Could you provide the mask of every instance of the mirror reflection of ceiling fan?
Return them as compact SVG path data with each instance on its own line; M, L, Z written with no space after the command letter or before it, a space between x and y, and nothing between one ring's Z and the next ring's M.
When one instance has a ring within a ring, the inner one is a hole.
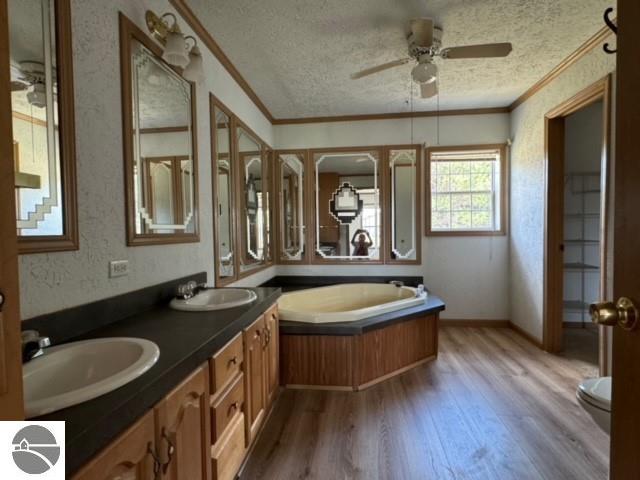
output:
M30 90L27 94L27 101L33 106L39 108L46 108L46 80L45 67L42 62L32 61L24 61L17 64L11 63L11 92L17 91Z
M427 18L417 18L410 21L409 26L409 33L407 38L409 56L404 58L366 69L351 75L351 79L357 79L415 61L416 63L411 72L412 80L420 85L422 99L435 96L438 92L438 68L434 61L435 56L445 60L487 58L506 57L512 50L512 43L499 43L441 48L442 30L434 25L433 19Z

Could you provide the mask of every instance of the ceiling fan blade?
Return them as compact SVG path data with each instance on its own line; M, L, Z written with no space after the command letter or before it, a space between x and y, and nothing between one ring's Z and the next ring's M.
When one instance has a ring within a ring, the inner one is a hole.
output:
M18 91L27 90L29 87L29 85L20 81L11 81L11 91Z
M440 55L446 59L486 58L501 57L507 56L512 50L512 43L495 43L493 44L488 44L454 47L443 49Z
M410 29L413 36L413 40L417 46L428 48L432 46L433 42L433 20L429 18L417 18L410 21Z
M434 96L438 93L438 90L437 81L432 81L432 82L420 84L421 96L423 98L430 98Z
M360 71L351 75L351 79L358 79L363 77L369 75L405 64L409 62L412 58L405 58L383 64Z

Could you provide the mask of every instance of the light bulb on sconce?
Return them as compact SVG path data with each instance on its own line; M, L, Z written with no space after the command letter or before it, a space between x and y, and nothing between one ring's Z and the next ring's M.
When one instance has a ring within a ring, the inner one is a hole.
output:
M145 16L148 29L164 46L164 51L162 57L168 64L184 69L183 73L183 77L188 80L196 83L202 81L204 77L202 65L202 56L196 40L193 36L184 37L178 25L175 15L171 13L165 13L160 17L148 9ZM170 16L173 20L173 24L169 25L164 19ZM189 50L188 40L193 40L193 45Z
M194 37L188 36L185 40L191 39L194 43L189 52L189 62L183 73L183 77L187 80L198 84L204 80L203 63L201 52Z

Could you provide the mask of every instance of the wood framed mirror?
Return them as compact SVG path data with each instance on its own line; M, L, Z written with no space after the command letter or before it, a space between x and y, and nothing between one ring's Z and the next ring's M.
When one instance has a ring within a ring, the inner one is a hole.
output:
M236 171L233 152L233 133L235 126L235 121L232 112L214 96L210 94L210 102L212 157L212 174L214 209L214 253L216 285L222 286L237 280L235 229L236 225L235 204L234 191L235 193Z
M387 197L386 204L388 213L385 225L387 241L385 245L385 263L421 264L422 229L421 222L421 204L422 200L421 187L421 155L422 149L420 145L385 146L385 161L387 173L385 177L386 188L384 193Z
M307 182L308 177L307 164L307 152L303 150L284 150L275 152L274 159L275 200L276 224L275 252L277 263L283 264L292 263L304 263L308 261L309 248L307 243L308 205L309 196Z
M120 34L123 123L127 224L127 242L129 246L177 243L198 242L198 189L195 85L182 77L179 71L162 60L160 47L125 16L120 13Z
M13 134L13 157L15 172L15 191L18 246L20 254L75 250L79 247L77 216L74 101L70 0L7 0L10 48L11 103Z
M269 192L270 174L268 166L269 155L266 144L247 126L240 119L236 119L234 134L237 175L237 188L236 203L239 207L237 211L238 259L238 278L245 276L269 265L269 253L270 249L269 240L270 228L266 225L270 222L269 207Z
M383 147L354 147L312 150L310 155L313 167L314 202L313 263L361 264L370 263L383 263L384 259L383 245L385 241L384 222L382 169Z

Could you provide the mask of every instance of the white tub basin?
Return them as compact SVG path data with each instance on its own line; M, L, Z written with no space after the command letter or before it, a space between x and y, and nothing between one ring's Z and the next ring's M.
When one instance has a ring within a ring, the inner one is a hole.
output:
M68 343L46 349L44 355L25 364L23 370L25 405L26 417L28 418L52 412L93 399L116 389L135 379L144 373L156 363L160 354L158 346L149 340L134 338L105 338Z
M288 293L281 296L278 302L279 316L283 320L313 323L326 323L355 321L414 306L424 304L427 299L426 291L416 297L417 289L410 287L398 287L394 285L360 283L362 284L343 284L309 289Z
M222 288L218 289L207 289L201 291L193 297L186 300L175 298L170 302L170 307L176 310L187 311L210 311L231 308L241 306L253 302L257 297L256 293L252 290L231 288Z

